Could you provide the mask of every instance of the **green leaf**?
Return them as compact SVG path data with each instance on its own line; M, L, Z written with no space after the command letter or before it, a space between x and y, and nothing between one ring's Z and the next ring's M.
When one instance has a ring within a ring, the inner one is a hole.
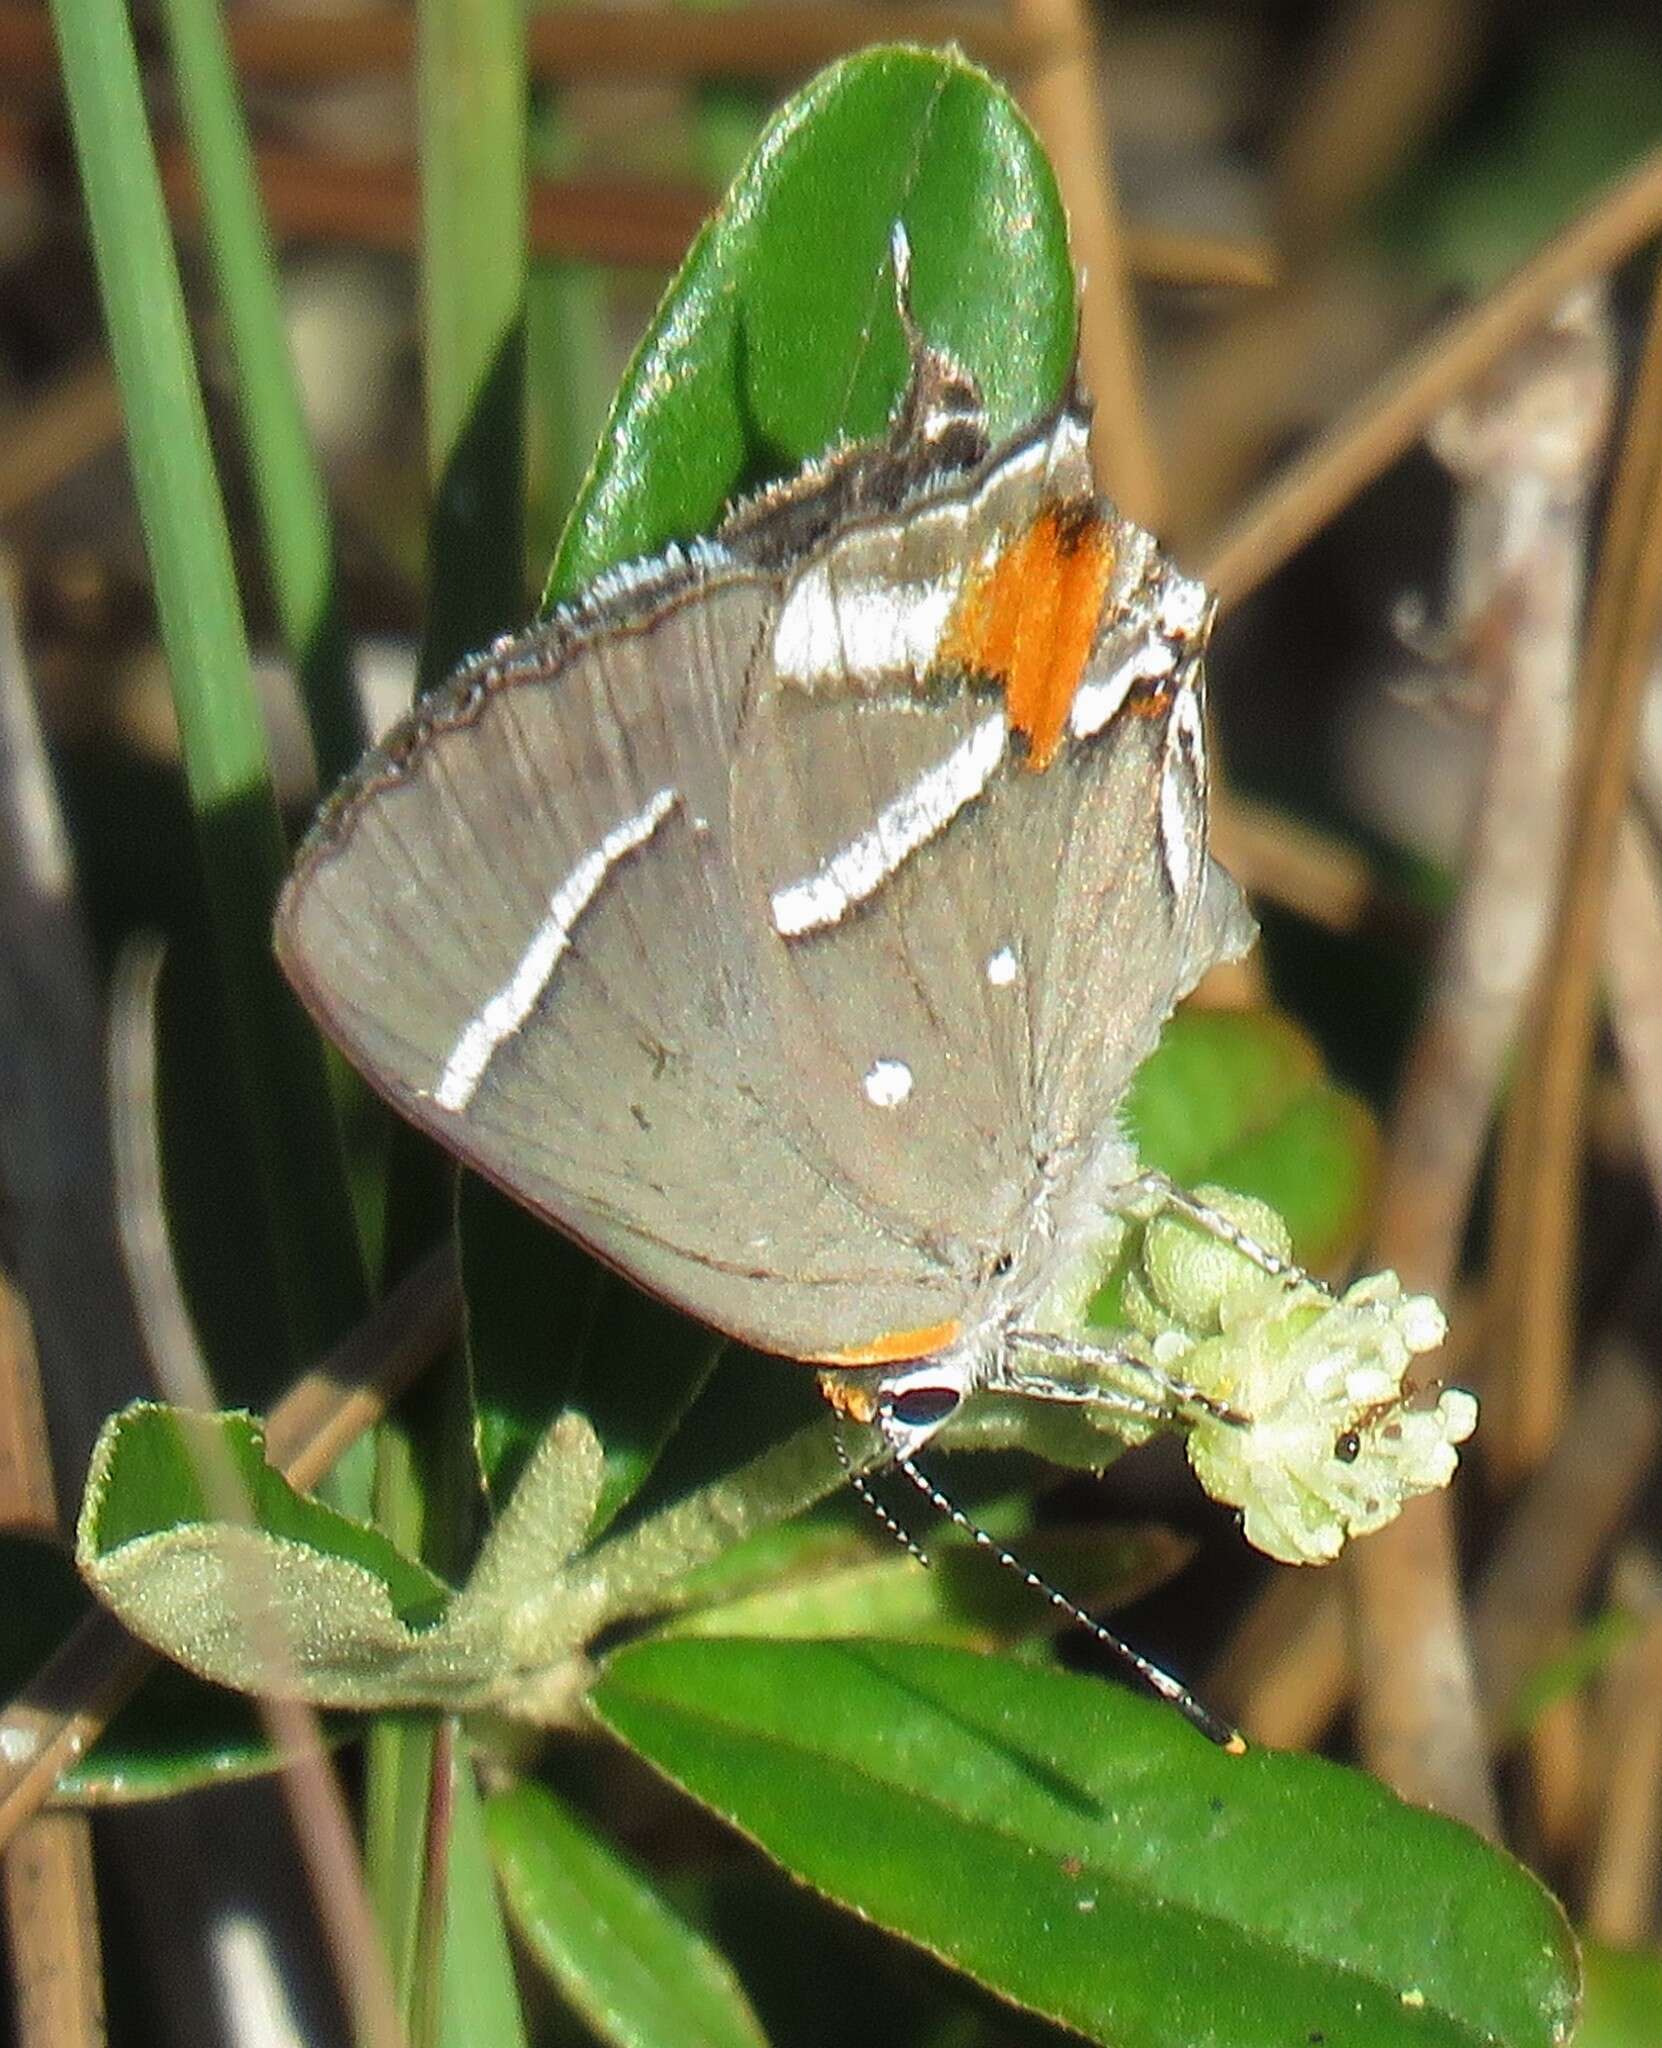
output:
M489 1801L485 1826L510 1913L527 1947L573 2006L601 2038L625 2048L761 2048L762 2032L725 1960L673 1911L648 1880L543 1788L522 1785Z
M53 1796L59 1804L108 1806L169 1797L207 1785L268 1774L282 1763L251 1703L239 1695L208 1684L173 1665L157 1668L94 1744L59 1780ZM56 1544L20 1534L0 1533L0 1584L6 1588L6 1628L0 1632L0 1696L16 1695L87 1612L89 1596L68 1555ZM345 1737L353 1725L342 1720L327 1725L330 1738Z
M1587 1989L1580 2022L1574 2036L1575 2048L1654 2048L1662 2006L1662 1956L1653 1950L1623 1950L1589 1940L1582 1945Z
M607 567L710 529L735 493L799 466L840 439L876 436L901 393L907 366L889 262L891 228L904 223L913 249L913 308L925 334L955 354L981 381L994 437L1016 430L1057 399L1071 359L1075 330L1073 278L1056 180L1038 142L1006 92L959 56L892 46L866 51L824 71L774 117L717 214L697 238L621 384L600 450L581 490L549 575L545 603L570 595Z
M596 1433L604 1451L604 1472L587 1535L598 1535L648 1478L665 1444L708 1377L723 1346L720 1337L604 1271L582 1250L472 1175L462 1177L457 1226L478 1447L487 1484L498 1499L511 1487L531 1450L562 1410L583 1416Z
M84 1570L95 1568L136 1542L185 1527L214 1524L245 1508L250 1524L272 1536L351 1563L383 1583L392 1610L415 1627L435 1619L448 1597L448 1589L422 1565L404 1556L381 1533L295 1491L265 1460L264 1430L254 1417L244 1414L203 1415L152 1403L136 1403L115 1416L102 1432L90 1471L78 1539L78 1554Z
M677 1615L659 1630L662 1635L822 1640L875 1637L989 1648L1019 1642L1066 1626L1058 1610L950 1527L927 1545L932 1570L922 1571L873 1521L871 1534L844 1532L843 1544L809 1571ZM1023 1562L1092 1610L1130 1603L1183 1568L1190 1547L1160 1528L1043 1528L999 1526L1013 1518L981 1512L977 1519L1015 1547Z
M1318 2039L1351 2047L1546 2048L1567 2039L1576 2000L1575 1946L1555 1904L1525 1872L1455 1823L1406 1807L1373 1781L1308 1757L1214 1750L1167 1709L1090 1680L952 1651L900 1646L655 1641L619 1654L594 1691L606 1724L660 1768L824 1893L918 1943L1004 1996L1117 2048L1277 2048Z
M1326 1078L1316 1046L1293 1021L1280 1013L1187 1010L1172 1017L1155 1052L1136 1073L1126 1105L1127 1125L1144 1161L1186 1188L1206 1181L1268 1202L1288 1223L1298 1259L1316 1269L1339 1263L1354 1246L1366 1216L1377 1165L1377 1136L1367 1106Z
M561 1572L592 1522L601 1476L601 1447L581 1416L564 1415L539 1443L462 1592L456 1593L379 1533L292 1489L264 1460L264 1435L252 1417L196 1414L139 1403L107 1423L94 1453L78 1534L77 1562L101 1598L140 1636L202 1677L242 1690L282 1690L320 1703L362 1707L431 1705L455 1709L513 1699L553 1714L565 1710L579 1676L568 1663L597 1616L593 1589L574 1598Z
M503 1909L493 1876L492 1852L485 1811L466 1744L458 1731L452 1756L442 1942L440 2048L470 2048L486 2042L493 2048L524 2048L527 2040Z
M77 1533L77 1564L100 1597L140 1636L202 1677L243 1690L281 1690L328 1705L452 1703L488 1689L508 1661L495 1612L484 1602L453 1602L445 1584L374 1530L298 1493L265 1461L263 1432L254 1418L237 1414L202 1416L142 1402L110 1418L95 1447Z

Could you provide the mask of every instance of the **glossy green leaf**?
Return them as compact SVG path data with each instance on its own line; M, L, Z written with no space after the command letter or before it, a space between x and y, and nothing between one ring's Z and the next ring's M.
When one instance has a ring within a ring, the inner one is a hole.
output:
M1662 1955L1653 1950L1623 1950L1589 1940L1582 1945L1587 1988L1580 2022L1574 2034L1575 2048L1654 2048L1662 2029Z
M594 1702L612 1730L816 1888L923 1946L1005 1996L1117 2048L1279 2048L1318 2040L1354 2048L1547 2048L1567 2040L1577 1994L1574 1944L1555 1904L1525 1872L1456 1824L1405 1806L1372 1780L1311 1758L1260 1751L1237 1757L1213 1748L1167 1709L1095 1681L951 1651L904 1646L665 1641L636 1646L611 1661Z
M570 595L608 566L709 530L736 492L793 469L842 438L867 438L881 431L903 386L906 364L889 259L891 230L900 221L912 241L914 311L925 333L954 352L981 381L995 437L1014 431L1057 399L1071 357L1076 323L1064 215L1049 162L1007 92L955 54L894 47L868 50L822 72L774 117L717 214L697 238L622 382L599 453L582 488L548 579L547 601Z
M486 1809L486 1830L510 1913L525 1944L565 1997L602 2039L624 2048L760 2048L764 2036L725 1960L668 1905L648 1879L543 1788L523 1785L493 1798Z
M1208 1182L1265 1200L1287 1220L1299 1260L1317 1270L1340 1261L1355 1246L1371 1195L1377 1160L1376 1130L1366 1106L1326 1078L1315 1045L1290 1018L1276 1011L1203 1011L1190 1008L1172 1017L1155 1052L1136 1073L1127 1103L1127 1124L1143 1158L1185 1188Z

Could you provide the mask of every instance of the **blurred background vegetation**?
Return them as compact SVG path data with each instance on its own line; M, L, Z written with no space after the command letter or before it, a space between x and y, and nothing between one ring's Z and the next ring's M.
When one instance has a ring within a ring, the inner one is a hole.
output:
M1655 1954L1662 1809L1662 1579L1658 1575L1657 1197L1662 1188L1662 695L1621 691L1623 622L1656 628L1644 542L1662 518L1648 444L1662 396L1643 371L1662 206L1662 22L1636 0L1564 9L1472 0L1267 0L1257 5L769 5L542 9L531 13L524 558L497 564L487 627L530 618L621 374L671 271L782 95L839 52L879 38L954 39L1018 91L1056 162L1085 274L1085 364L1102 410L1105 484L1225 596L1211 679L1223 770L1221 850L1252 891L1266 934L1260 963L1209 999L1286 1008L1381 1120L1384 1193L1356 1241L1451 1298L1454 1376L1475 1380L1491 1407L1455 1532L1508 1835L1601 1943ZM104 1009L117 1013L111 1074L160 1118L180 1296L203 1356L238 1359L237 1398L263 1406L294 1371L282 1279L264 1247L253 1154L226 1059L176 720L47 9L0 0L0 670L5 672L12 966L0 990L6 1298L0 1522L45 1531L74 1499L97 1417L146 1384L142 1359L98 1315L113 1275L76 1267L67 1304L36 1299L25 1274L69 1149L105 1142L40 1115L42 1090L97 1091ZM336 524L331 614L373 731L406 705L435 644L427 604L435 460L424 364L415 15L377 0L234 0L228 38L280 267L283 323ZM341 2025L292 1872L271 1867L265 1821L199 1794L190 1806L112 1818L102 1900L114 2039L322 2041ZM1352 1714L1356 1672L1412 1663L1378 1615L1431 1609L1442 1564L1398 1556L1360 1596L1364 1648L1348 1651L1337 1587L1262 1572L1158 1457L1117 1478L1113 1510L1175 1525L1200 1553L1119 1622L1265 1739L1353 1753L1424 1798L1447 1790L1399 1763L1414 1731ZM611 1763L591 1794L644 1853L669 1848L688 1910L720 1933L777 2040L983 2041L1046 2033L724 1852L637 1767ZM227 331L163 8L133 13L284 817L297 830L319 792ZM1657 2040L1655 1981L1611 1963L1610 2042ZM383 1128L347 1093L359 1211L378 1246ZM144 1067L145 933L166 937L159 1073ZM96 1349L101 1371L71 1386L51 1371L55 1343ZM65 1003L59 1066L16 1048ZM1469 1123L1471 1152L1425 1167L1426 1146ZM41 1401L17 1281L48 1371ZM1096 1513L1090 1489L1070 1487L1058 1513ZM858 1982L857 2009L820 1991Z

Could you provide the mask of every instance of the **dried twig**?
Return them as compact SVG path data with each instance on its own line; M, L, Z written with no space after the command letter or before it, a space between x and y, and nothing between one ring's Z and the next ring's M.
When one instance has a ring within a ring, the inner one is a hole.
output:
M1618 833L1611 875L1605 946L1606 974L1615 1036L1631 1099L1634 1123L1656 1206L1662 1212L1662 869L1655 842L1637 805L1629 804Z
M1610 1944L1635 1947L1655 1941L1657 1930L1657 1885L1662 1872L1662 1596L1653 1559L1635 1559L1627 1577L1642 1581L1638 1602L1647 1617L1640 1637L1617 1656L1603 1689L1596 1748L1605 1765L1588 1871L1584 1924L1591 1935Z
M1341 934L1353 933L1372 921L1404 923L1411 913L1387 900L1379 888L1369 859L1353 845L1273 806L1229 793L1216 802L1213 825L1213 848L1222 863L1253 898L1268 898L1324 929Z
M1628 798L1643 693L1662 622L1662 275L1655 282L1645 347L1616 473L1589 610L1568 815L1572 829L1558 891L1548 970L1541 979L1503 1146L1494 1268L1496 1343L1512 1363L1506 1408L1491 1448L1512 1471L1526 1470L1547 1453L1563 1405L1570 1372L1582 1119L1606 929L1607 896L1618 829Z
M82 1814L38 1814L7 1849L4 1859L4 1897L15 1992L17 2048L100 2048L105 2039L103 1985L89 1819Z
M1254 589L1414 443L1457 396L1544 322L1571 287L1604 273L1662 227L1662 150L1656 150L1619 181L1497 290L1438 329L1374 390L1348 411L1242 511L1210 545L1199 573L1227 606Z
M1465 86L1476 39L1471 10L1457 0L1352 0L1331 11L1313 64L1298 88L1272 167L1274 214L1281 237L1295 249L1324 241L1373 196L1452 105Z
M6 1849L2 1862L4 1911L14 1985L19 2048L98 2048L104 2040L101 1961L89 1825L84 1815L36 1815ZM56 1533L57 1509L35 1356L24 1308L7 1283L0 1279L0 1425L5 1431L5 1450L0 1455L0 1527L32 1529L45 1538Z
M1541 952L1555 867L1582 586L1582 537L1608 416L1612 353L1601 301L1583 293L1563 307L1550 333L1518 354L1439 424L1438 449L1466 480L1455 639L1486 642L1496 656L1494 737L1457 903L1444 931L1426 1010L1411 1050L1391 1130L1373 1248L1375 1262L1396 1268L1409 1286L1444 1295L1453 1283L1467 1209L1508 1046ZM1484 1742L1470 1683L1446 1499L1416 1501L1398 1523L1352 1553L1351 1582L1358 1606L1362 1744L1371 1766L1401 1791L1494 1830Z
M1230 287L1261 291L1275 287L1280 277L1280 255L1267 240L1230 237L1144 223L1131 219L1124 222L1123 233L1128 267L1141 282L1183 288Z
M1159 461L1150 426L1135 308L1130 293L1127 255L1110 159L1106 112L1088 19L1079 0L1011 0L1010 19L1032 46L1048 51L1046 60L1027 70L1020 87L1023 105L1050 154L1069 214L1074 259L1086 281L1081 306L1080 355L1086 379L1099 403L1092 440L1100 484L1125 512L1151 527L1159 526L1163 500Z

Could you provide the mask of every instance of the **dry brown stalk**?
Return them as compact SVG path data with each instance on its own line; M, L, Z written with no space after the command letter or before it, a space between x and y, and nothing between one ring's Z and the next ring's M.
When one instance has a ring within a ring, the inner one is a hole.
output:
M1510 1363L1508 1398L1491 1451L1512 1474L1529 1469L1547 1453L1563 1409L1571 1367L1583 1115L1607 925L1607 902L1618 831L1628 801L1643 695L1662 623L1662 277L1657 273L1646 340L1618 463L1589 608L1568 813L1571 828L1546 968L1540 981L1503 1147L1493 1270L1495 1340Z
M1483 373L1540 327L1571 288L1608 270L1662 227L1662 152L1659 148L1617 182L1495 291L1441 326L1370 393L1352 407L1247 505L1207 549L1199 573L1226 606L1249 594L1361 491L1423 436L1433 420Z
M106 2040L102 1967L89 1819L84 1814L37 1814L5 1852L3 1879L15 1998L17 2048L98 2048Z
M1081 302L1080 357L1086 381L1098 401L1092 443L1099 484L1126 513L1150 527L1159 527L1164 503L1159 457L1150 425L1136 312L1110 154L1106 109L1089 21L1079 0L1010 0L1010 21L1031 45L1047 52L1046 60L1027 69L1019 87L1022 104L1051 157L1069 217L1074 260L1085 282Z
M1390 1131L1371 1262L1397 1269L1408 1286L1445 1296L1453 1283L1470 1198L1503 1067L1545 938L1561 817L1582 590L1582 546L1587 510L1599 474L1613 369L1603 297L1581 292L1565 303L1548 332L1516 352L1438 423L1437 449L1465 484L1456 550L1454 645L1484 644L1494 664L1491 750L1467 848L1460 894L1440 942L1429 998L1409 1055ZM1416 1501L1398 1523L1352 1553L1350 1582L1356 1602L1363 1749L1371 1767L1404 1793L1495 1831L1486 1743L1473 1696L1446 1498Z
M1216 855L1252 898L1268 898L1324 929L1341 934L1354 932L1375 917L1390 917L1393 907L1384 902L1367 857L1352 845L1278 808L1231 793L1220 797L1214 807L1212 842Z
M1662 1211L1662 866L1652 834L1638 806L1629 804L1618 832L1611 876L1605 944L1605 968L1614 1032L1631 1104L1632 1119L1656 1204Z
M1490 750L1464 856L1460 896L1445 925L1427 1003L1402 1079L1379 1206L1376 1249L1411 1285L1443 1295L1448 1290L1504 1062L1546 940L1563 819L1584 577L1582 552L1587 508L1598 478L1614 368L1604 313L1578 297L1549 340L1517 353L1471 401L1443 416L1438 449L1465 486L1456 550L1454 653L1481 644L1493 669L1483 680L1492 698Z
M1274 287L1280 278L1280 256L1274 246L1264 239L1231 239L1224 236L1142 224L1130 219L1123 227L1128 266L1139 280L1152 284L1183 288L1229 287L1260 291Z
M18 2048L98 2048L105 2038L98 1914L89 1827L85 1815L36 1815L4 1851L0 1882L15 1998ZM58 1512L36 1359L26 1311L9 1284L0 1277L0 1427L6 1443L0 1455L0 1528L31 1531L46 1540L57 1534Z
M1653 1558L1636 1553L1618 1560L1612 1581L1617 1600L1641 1617L1641 1633L1615 1657L1600 1690L1594 1753L1604 1762L1590 1849L1586 1862L1585 1928L1595 1938L1621 1947L1639 1947L1656 1941L1658 1881L1662 1876L1662 1590Z
M1313 64L1298 88L1272 167L1275 218L1280 235L1294 249L1321 243L1353 216L1421 142L1465 90L1476 38L1471 10L1457 0L1351 0L1329 14Z

